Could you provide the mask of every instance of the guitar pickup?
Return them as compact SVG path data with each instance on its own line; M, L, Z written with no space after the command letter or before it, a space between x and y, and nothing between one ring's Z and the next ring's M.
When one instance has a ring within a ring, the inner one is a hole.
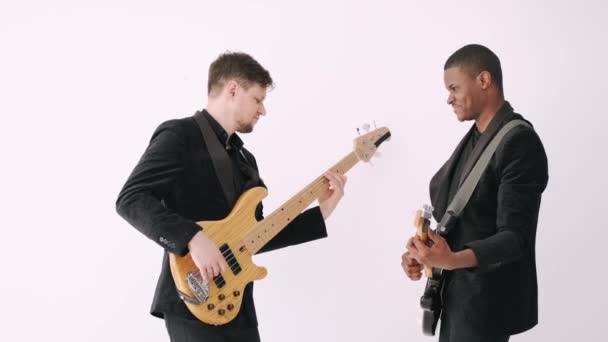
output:
M213 278L214 283L215 283L218 288L222 288L226 283L222 275L220 273L219 275Z
M236 258L230 248L227 244L225 244L220 247L220 251L222 254L226 262L229 266L234 275L238 275L241 271L242 270Z

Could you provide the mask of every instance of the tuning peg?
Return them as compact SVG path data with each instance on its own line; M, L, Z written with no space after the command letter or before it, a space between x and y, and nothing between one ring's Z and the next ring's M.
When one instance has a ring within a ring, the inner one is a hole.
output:
M364 131L369 132L370 128L370 127L369 123L366 123L362 125L363 130L366 130Z
M377 128L375 120L373 120L374 129L376 129Z

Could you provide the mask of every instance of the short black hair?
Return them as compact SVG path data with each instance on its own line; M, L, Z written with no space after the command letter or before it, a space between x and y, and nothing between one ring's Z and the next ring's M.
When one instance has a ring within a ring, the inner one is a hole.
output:
M242 52L227 52L220 55L209 67L208 90L209 95L215 87L221 87L229 80L234 79L247 89L252 82L257 83L264 88L273 87L274 83L268 71L259 64L254 58L247 54Z
M496 54L486 47L478 44L469 44L459 49L450 56L445 63L444 70L453 67L460 67L471 74L474 78L483 71L489 72L498 87L500 94L503 94L503 84L501 64L499 59Z

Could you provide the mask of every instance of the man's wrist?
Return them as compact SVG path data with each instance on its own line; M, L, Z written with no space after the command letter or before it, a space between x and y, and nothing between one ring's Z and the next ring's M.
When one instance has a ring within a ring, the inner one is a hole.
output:
M191 249L191 246L194 241L200 239L200 237L203 233L202 230L194 234L188 243L188 249Z
M478 265L478 261L476 256L472 249L467 249L457 252L453 252L448 259L448 264L446 269L451 270L466 268L476 267Z

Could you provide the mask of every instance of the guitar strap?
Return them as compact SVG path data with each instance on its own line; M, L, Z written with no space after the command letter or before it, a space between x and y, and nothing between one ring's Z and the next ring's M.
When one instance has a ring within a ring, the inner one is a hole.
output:
M493 137L491 141L485 149L466 179L458 190L453 199L450 203L443 217L437 226L438 233L443 236L447 235L455 219L459 217L462 211L468 202L482 175L487 167L492 156L505 135L512 129L520 125L531 126L523 120L512 120L502 127L500 131Z
M236 201L236 193L234 183L234 177L232 163L230 158L226 150L220 143L209 122L202 111L197 111L193 116L200 130L214 168L229 207L232 208ZM181 300L197 305L206 301L207 295L207 290L200 274L198 272L189 274L187 280L194 297L188 295L178 289L176 289Z
M225 148L221 145L207 119L202 111L197 111L193 116L199 127L209 153L213 165L225 197L230 208L232 208L236 202L236 192L234 184L234 172L231 160Z

